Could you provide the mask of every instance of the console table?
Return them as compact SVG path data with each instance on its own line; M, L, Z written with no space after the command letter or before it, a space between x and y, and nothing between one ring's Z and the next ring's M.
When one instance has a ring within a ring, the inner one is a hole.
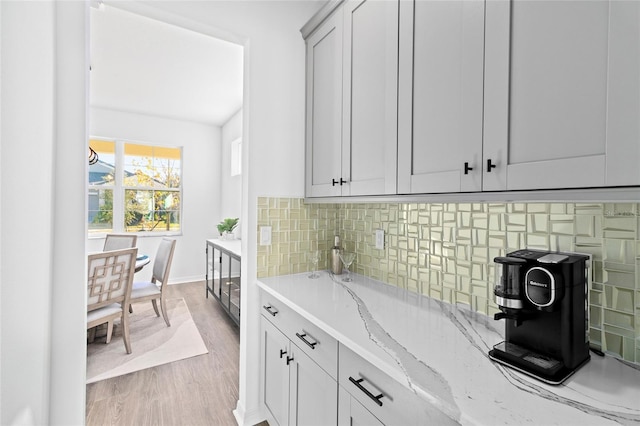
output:
M241 260L241 240L232 240L210 239L206 241L206 256L207 266L205 279L206 289L206 297L212 294L235 323L239 325L240 321L241 274L240 272Z

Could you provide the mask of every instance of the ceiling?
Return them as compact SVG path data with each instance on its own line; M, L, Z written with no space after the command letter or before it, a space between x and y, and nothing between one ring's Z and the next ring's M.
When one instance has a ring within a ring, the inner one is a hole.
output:
M158 21L103 4L98 8L91 8L90 64L90 106L221 126L242 107L243 61L243 50L242 46Z

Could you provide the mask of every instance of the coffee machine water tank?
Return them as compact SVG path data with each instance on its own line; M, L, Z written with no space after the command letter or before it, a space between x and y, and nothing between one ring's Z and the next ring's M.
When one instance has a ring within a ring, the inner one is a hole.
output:
M522 309L523 305L522 296L521 267L527 264L525 260L513 257L495 257L494 262L502 266L496 269L496 279L494 289L495 303L504 311L517 310Z

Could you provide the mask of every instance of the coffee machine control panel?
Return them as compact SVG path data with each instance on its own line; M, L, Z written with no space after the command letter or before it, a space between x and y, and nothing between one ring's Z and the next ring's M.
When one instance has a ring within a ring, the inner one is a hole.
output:
M568 259L570 257L566 255L556 254L548 254L538 258L538 262L552 264L559 263Z
M536 260L540 263L559 263L567 260L569 256L562 254L536 251L528 250L519 250L509 254L510 257L515 257L524 259L529 260Z

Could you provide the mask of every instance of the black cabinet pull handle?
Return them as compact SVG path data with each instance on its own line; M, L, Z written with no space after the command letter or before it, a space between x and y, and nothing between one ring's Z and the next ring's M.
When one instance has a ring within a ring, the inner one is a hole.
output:
M385 395L381 394L380 394L376 396L374 395L368 390L363 386L362 387L361 383L364 379L360 378L359 380L354 379L353 377L349 376L349 380L357 387L375 402L377 405L381 406L384 404L379 400Z
M466 162L464 164L464 174L467 175L469 171L473 170L473 168L468 166L470 165L468 164L470 163Z
M306 339L307 334L306 333L300 334L301 333L296 333L296 336L300 339L312 349L315 349L315 345L319 344L318 343L317 341L315 342L311 342Z
M340 185L341 186L346 183L348 182L346 181L341 178L340 179L339 183Z
M287 352L286 350L282 350L281 348L280 353L280 358L281 360L283 358L283 354L284 356Z
M332 186L334 186L340 182L334 179L332 179Z
M496 166L496 165L492 163L491 159L488 159L487 162L487 172L491 172L492 169L497 167Z
M288 357L287 355L286 360L286 365L289 365L291 361L295 360L294 359L293 357Z
M269 305L266 305L262 307L270 314L275 317L278 312L277 310L273 310L273 307Z

